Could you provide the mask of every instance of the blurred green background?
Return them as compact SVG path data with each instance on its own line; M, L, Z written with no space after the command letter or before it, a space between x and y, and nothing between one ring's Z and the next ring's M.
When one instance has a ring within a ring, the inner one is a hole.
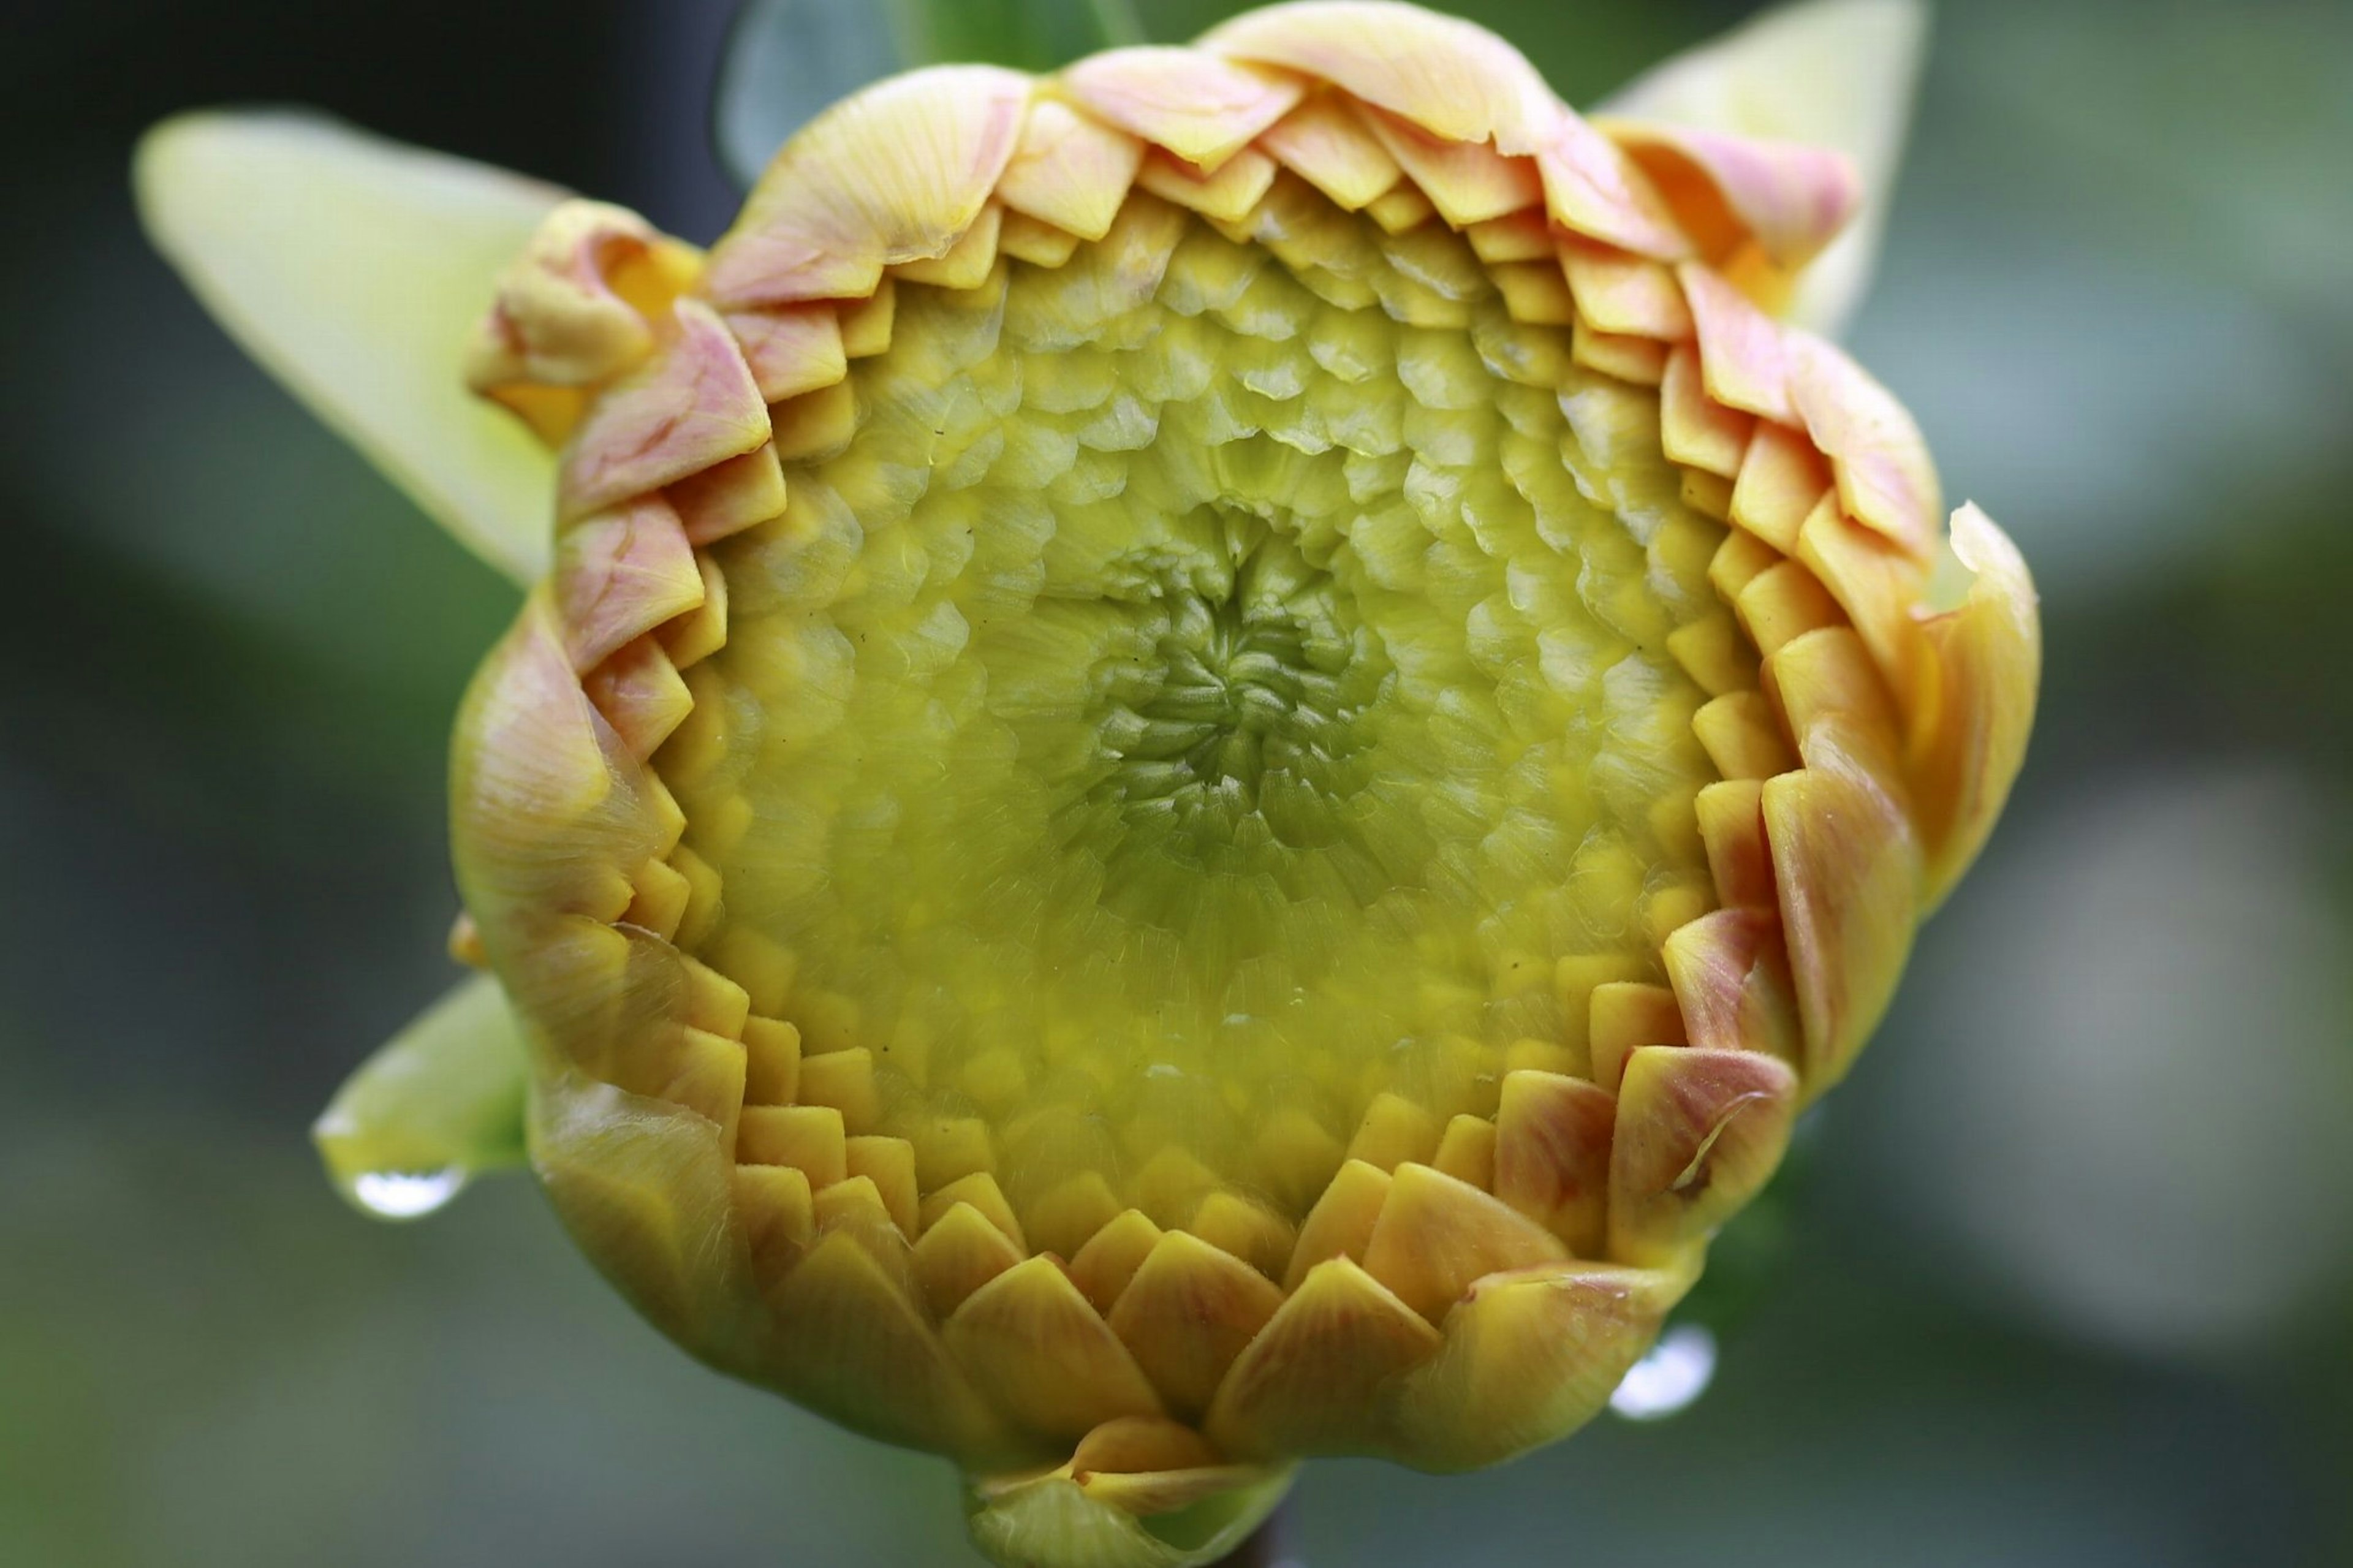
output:
M1955 500L1976 498L2016 534L2044 587L2050 670L2034 754L1985 864L1926 932L1893 1020L1823 1120L1798 1239L1779 1283L1728 1340L1715 1387L1683 1415L1641 1426L1614 1420L1502 1471L1440 1480L1353 1463L1308 1469L1293 1542L1307 1564L2293 1564L2353 1563L2353 614L2352 5L2145 0L1969 0L1941 14L1880 281L1853 345L1920 416ZM0 70L9 241L0 247L0 480L13 598L0 631L0 1563L77 1567L966 1563L946 1474L705 1373L644 1328L588 1273L527 1181L491 1184L425 1226L367 1225L320 1179L304 1129L347 1067L448 983L441 749L458 691L513 598L244 361L137 237L126 193L131 139L168 110L222 100L313 101L380 131L550 176L707 239L733 202L706 145L704 107L730 14L723 0L85 2L11 16ZM1493 0L1460 6L1522 41L1574 102L1745 13L1716 0ZM1211 0L1143 5L1155 37L1181 38L1221 13Z

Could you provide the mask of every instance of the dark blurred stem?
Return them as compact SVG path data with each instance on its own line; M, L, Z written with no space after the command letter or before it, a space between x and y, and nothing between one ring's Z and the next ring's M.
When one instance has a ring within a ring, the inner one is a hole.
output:
M1219 1561L1212 1568L1304 1568L1303 1560L1284 1548L1289 1535L1287 1522L1293 1500L1287 1498L1267 1518L1261 1527L1229 1556Z

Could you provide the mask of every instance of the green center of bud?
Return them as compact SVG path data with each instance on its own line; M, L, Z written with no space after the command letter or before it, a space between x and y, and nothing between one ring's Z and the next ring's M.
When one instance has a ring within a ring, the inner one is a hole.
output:
M1315 202L1289 201L1290 227L1262 245L1137 195L1111 235L1055 269L1008 262L976 289L900 285L890 348L852 366L856 433L788 467L787 515L718 547L732 617L726 648L692 670L698 723L659 758L724 890L722 920L700 946L723 970L747 948L789 955L789 1016L815 1051L871 1049L882 1093L879 1129L915 1142L927 1187L962 1173L937 1129L976 1123L1017 1207L1089 1175L1170 1224L1212 1184L1231 1184L1295 1219L1383 1094L1400 1098L1433 1131L1456 1113L1489 1113L1508 1067L1583 1069L1585 994L1598 980L1651 977L1657 923L1706 898L1688 797L1712 775L1689 731L1701 694L1666 652L1666 636L1711 607L1704 567L1721 531L1683 508L1654 437L1635 456L1579 442L1560 363L1513 379L1543 331L1514 327L1469 246L1436 223L1397 236Z

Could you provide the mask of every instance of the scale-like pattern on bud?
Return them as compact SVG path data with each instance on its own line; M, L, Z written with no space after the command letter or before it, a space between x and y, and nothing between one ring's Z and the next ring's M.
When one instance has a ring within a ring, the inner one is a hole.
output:
M1973 511L1954 524L1974 584L1956 609L1925 608L1941 532L1936 473L1909 416L1841 352L1772 314L1856 200L1834 154L1577 116L1492 34L1399 4L1303 4L1251 14L1188 47L1116 50L1041 80L985 67L921 71L858 94L794 140L707 259L601 205L559 207L503 290L472 362L476 384L563 447L555 567L479 681L460 727L454 821L466 904L535 1048L534 1162L582 1245L649 1317L699 1354L873 1435L952 1455L971 1472L975 1537L1003 1562L1200 1563L1249 1532L1300 1455L1366 1452L1435 1469L1486 1464L1567 1433L1599 1408L1698 1271L1708 1237L1769 1178L1799 1108L1843 1074L1890 998L1915 924L1982 842L2023 752L2040 658L2031 584L2007 541Z

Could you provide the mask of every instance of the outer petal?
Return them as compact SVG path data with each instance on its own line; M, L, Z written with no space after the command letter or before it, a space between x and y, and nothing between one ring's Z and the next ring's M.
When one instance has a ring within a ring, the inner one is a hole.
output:
M1795 269L1815 258L1853 216L1861 196L1859 179L1847 159L1836 151L1798 142L1767 141L1658 122L1620 120L1597 122L1641 164L1712 255L1727 254L1749 239L1776 265Z
M1328 0L1269 7L1241 16L1204 36L1200 47L1227 57L1282 67L1322 79L1447 141L1478 142L1493 140L1504 153L1532 154L1560 112L1558 103L1523 56L1496 35L1466 21L1388 0Z
M2042 647L2035 590L2025 563L2007 535L1972 503L1962 508L1951 519L1953 550L1977 575L1961 606L1926 623L1936 668L1927 720L1914 737L1915 793L1926 828L1926 907L1939 903L1977 854L1998 818L2025 753L2035 715Z
M496 979L478 974L460 984L405 1028L347 1079L312 1129L312 1135L338 1190L369 1214L388 1218L416 1217L438 1208L474 1173L520 1163L523 1158L526 1058L516 1020Z
M886 265L944 255L975 222L1014 152L1031 84L1026 76L994 67L940 67L892 79L842 101L792 139L760 181L736 224L712 251L704 286L724 308L828 298L862 298L874 292Z
M179 117L150 132L136 154L133 183L150 237L237 340L474 552L520 583L538 577L548 560L554 459L521 425L468 394L462 373L472 335L504 269L565 192L474 163L401 146L316 117L281 112L207 112Z
M1213 172L1292 109L1303 90L1296 80L1219 60L1194 50L1163 47L1142 47L1108 51L1075 64L1060 79L1065 89L1100 117L1124 131L1162 147L1206 172Z
M1604 104L1607 114L1746 136L1777 139L1838 150L1849 158L1860 182L1861 207L1856 221L1806 269L1788 314L1801 324L1834 333L1849 320L1871 280L1927 36L1928 8L1924 0L1813 0L1776 9L1656 68Z

